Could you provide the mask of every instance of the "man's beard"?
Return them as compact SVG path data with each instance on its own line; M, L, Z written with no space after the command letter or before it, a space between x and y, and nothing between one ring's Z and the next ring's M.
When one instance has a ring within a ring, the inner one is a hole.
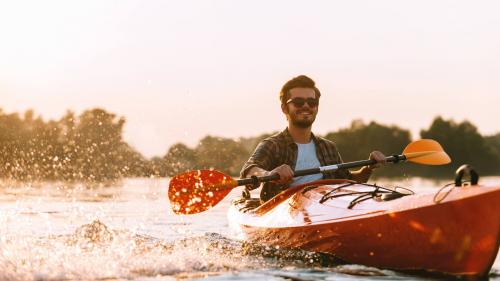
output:
M301 113L296 113L298 114L291 114L290 116L292 124L297 127L302 128L310 128L315 120L315 116L314 115L310 115L313 117L310 119L299 119L298 116ZM309 113L313 114L312 112Z

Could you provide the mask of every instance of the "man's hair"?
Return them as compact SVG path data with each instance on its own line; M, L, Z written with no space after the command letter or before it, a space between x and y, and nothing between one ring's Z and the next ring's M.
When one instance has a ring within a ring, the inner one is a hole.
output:
M294 88L310 88L314 90L316 98L319 99L321 95L321 94L318 88L316 88L315 83L312 79L304 75L300 75L300 76L295 77L290 80L284 84L282 88L279 96L282 104L285 104L286 102L289 98L289 91Z

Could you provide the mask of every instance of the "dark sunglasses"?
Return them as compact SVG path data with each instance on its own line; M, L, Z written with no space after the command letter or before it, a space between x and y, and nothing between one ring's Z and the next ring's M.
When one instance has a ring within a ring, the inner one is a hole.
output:
M295 98L287 100L286 104L291 103L293 103L295 107L300 108L304 106L306 102L309 106L310 107L317 107L319 103L319 99L315 98L308 98L306 99L302 98L298 97L300 98Z

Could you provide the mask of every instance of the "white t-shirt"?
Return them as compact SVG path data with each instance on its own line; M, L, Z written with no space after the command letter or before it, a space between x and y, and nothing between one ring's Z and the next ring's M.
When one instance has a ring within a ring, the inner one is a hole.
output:
M298 148L298 152L297 161L295 168L296 171L301 170L320 167L320 163L317 157L316 152L314 141L311 140L308 144L297 144ZM295 177L293 183L289 186L294 186L317 180L323 179L323 175L320 173L318 174L309 175L303 176Z

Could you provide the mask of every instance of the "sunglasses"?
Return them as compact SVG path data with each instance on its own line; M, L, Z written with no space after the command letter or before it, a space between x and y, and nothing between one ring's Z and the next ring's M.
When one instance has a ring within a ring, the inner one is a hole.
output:
M317 107L319 103L319 99L315 98L308 98L306 99L302 98L298 97L300 98L295 98L287 100L286 104L291 103L297 108L301 108L302 107L307 103L309 107L313 107L311 108Z

